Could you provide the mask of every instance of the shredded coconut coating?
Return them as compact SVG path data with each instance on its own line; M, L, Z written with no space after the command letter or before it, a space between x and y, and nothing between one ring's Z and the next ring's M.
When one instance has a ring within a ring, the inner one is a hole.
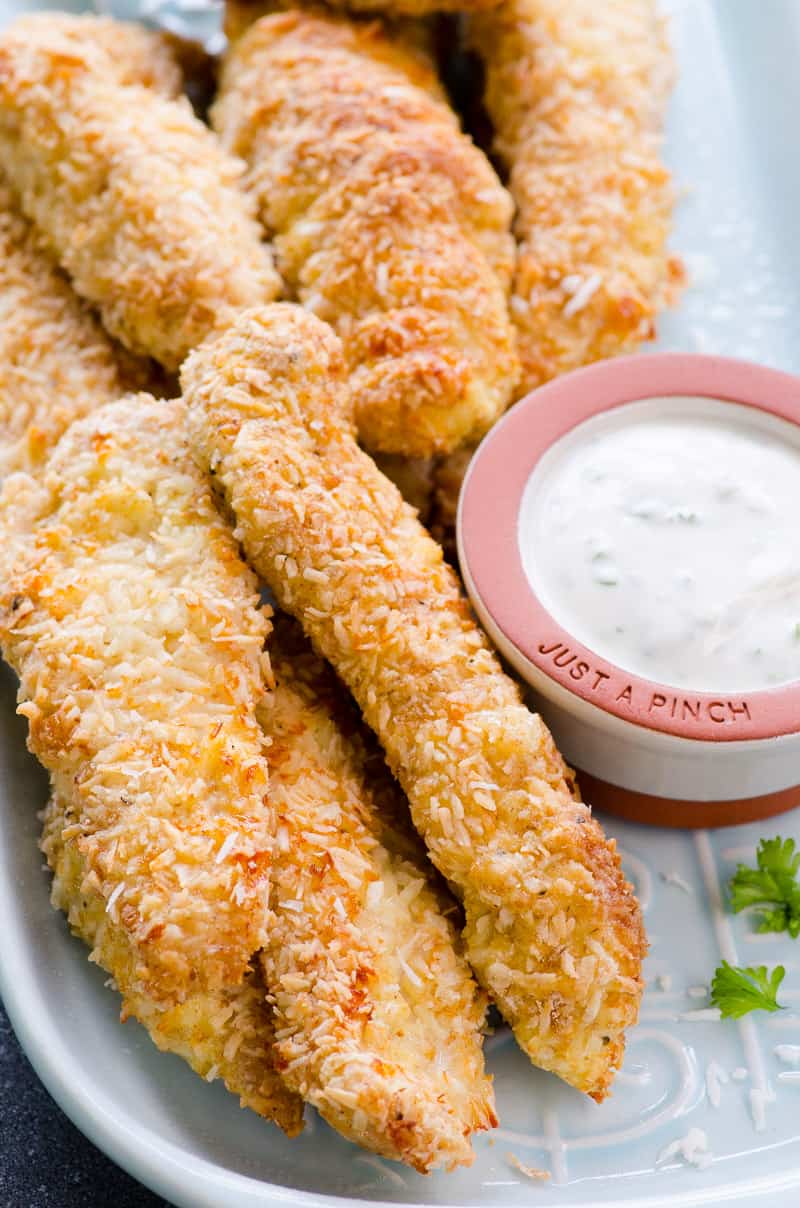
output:
M260 970L249 972L240 984L214 991L194 990L181 1001L157 1002L143 988L137 973L138 958L124 927L111 919L104 896L87 885L87 865L79 849L76 832L77 814L67 800L56 794L45 812L42 848L53 871L52 903L67 915L71 928L92 950L89 958L109 973L123 998L122 1018L134 1017L142 1023L159 1049L180 1055L207 1082L219 1077L244 1106L279 1124L292 1137L302 1129L302 1100L288 1090L274 1067L274 1024Z
M149 365L137 362L113 344L85 304L77 298L66 279L41 250L28 223L17 212L8 189L0 183L0 482L13 471L34 472L42 468L46 456L72 421L129 390L147 385Z
M517 207L516 230L520 247L511 305L519 336L523 393L559 374L598 359L631 351L654 334L654 320L660 309L673 300L683 276L681 265L667 250L674 200L673 185L660 157L662 117L672 75L672 60L654 0L506 0L497 10L470 18L469 41L487 67L485 102L495 130L494 151L509 169L509 187Z
M381 58L381 47L389 47L386 56L388 63L398 63L398 47L407 57L404 67L418 84L445 101L447 95L436 70L437 40L436 18L399 16L385 18L372 26L373 36L370 40L375 54ZM224 0L223 26L229 45L238 40L259 18L281 12L302 11L330 17L330 6L310 0L298 3L293 0ZM385 36L374 39L374 34L382 31ZM364 23L355 27L363 30L368 28Z
M164 99L149 87L119 83L108 69L109 57L92 41L83 42L44 24L6 31L0 39L0 165L49 249L70 276L76 291L97 307L108 331L134 352L152 356L169 369L176 369L188 352L239 309L275 298L280 284L248 200L238 187L243 166L225 153L185 100Z
M27 531L47 497L37 483L44 475L47 456L70 423L122 394L133 380L147 377L149 366L139 365L114 346L60 273L38 248L27 222L14 211L8 191L0 185L0 481L14 471L21 471L0 504L4 532L0 546L0 574L4 579L14 558L29 540ZM67 799L55 795L46 812L42 847L54 872L53 903L67 913L72 927L93 949L92 958L111 974L124 999L123 1015L134 1015L147 1029L159 1048L180 1054L204 1079L219 1076L244 1105L279 1123L292 1136L302 1125L302 1102L286 1088L274 1067L272 1017L260 971L249 973L240 984L216 991L195 990L182 1001L157 1002L147 994L136 974L138 956L124 927L110 918L105 899L87 876L87 864L79 849L82 828L75 828L76 812ZM67 840L62 836L65 828L72 830Z
M517 686L502 672L438 547L394 488L355 442L340 345L331 332L306 311L283 304L243 314L231 329L193 354L182 372L191 444L232 507L247 557L285 610L295 615L352 692L403 788L434 863L464 899L467 956L532 1060L600 1100L622 1060L625 1028L637 1020L645 942L639 908L620 867L619 856L585 806L572 799L564 765L542 720L523 706Z
M15 38L28 38L34 43L40 38L56 35L70 43L80 55L88 50L99 60L101 55L106 61L105 67L120 84L139 84L153 89L166 97L178 97L183 89L182 73L176 57L176 42L166 33L147 29L139 23L119 21L109 17L53 11L28 13L16 19L11 28Z
M256 580L240 561L235 543L184 443L182 405L134 396L106 406L71 426L50 459L39 491L31 491L28 475L13 475L4 486L4 521L10 529L16 502L32 499L35 510L21 554L0 592L0 647L20 678L19 711L29 719L29 747L51 774L54 790L70 805L74 820L62 838L75 843L86 868L80 891L101 896L111 922L121 926L135 953L139 992L159 1002L179 1001L194 990L234 987L267 937L269 864L273 832L264 737L254 713L263 692L263 646L269 625L259 608Z
M343 341L352 378L359 436L370 449L419 457L449 450L487 430L510 402L519 371L506 298L512 265L511 202L485 157L459 129L455 115L441 98L433 67L402 39L391 40L380 26L294 11L261 18L235 43L225 59L212 120L226 147L249 164L245 185L274 241L279 265L290 289L308 308L332 324Z
M491 1084L484 1072L481 1033L486 1004L457 945L455 929L444 915L448 900L429 885L424 862L397 828L383 824L386 794L400 795L383 767L383 802L365 776L366 755L332 674L286 622L277 624L270 651L276 684L260 713L269 739L270 791L277 815L277 839L272 878L272 906L275 918L262 958L264 975L276 1003L276 1061L289 1087L303 1095L341 1134L386 1157L401 1160L421 1171L472 1163L470 1133L496 1124Z

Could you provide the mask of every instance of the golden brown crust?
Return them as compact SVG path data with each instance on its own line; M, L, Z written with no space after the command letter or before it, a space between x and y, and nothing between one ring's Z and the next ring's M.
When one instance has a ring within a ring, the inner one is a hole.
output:
M115 346L49 258L40 249L33 231L16 209L9 190L0 183L0 482L13 471L38 472L55 443L72 421L129 390L144 387L151 375L149 364L135 360Z
M30 503L26 540L0 594L0 646L20 678L19 711L29 719L29 746L52 775L54 789L72 809L72 823L63 838L75 843L86 866L85 891L102 897L110 920L122 928L136 955L137 991L160 1003L176 1002L199 988L217 990L237 985L267 935L269 867L274 818L267 799L268 768L255 708L263 693L262 647L269 626L258 606L257 587L185 446L182 406L135 395L104 407L71 426L52 455L38 492L26 475L13 475L5 484L2 519L9 530Z
M52 904L65 912L72 929L92 950L89 958L109 973L123 999L122 1018L135 1017L146 1029L159 1049L180 1055L207 1082L220 1077L242 1105L275 1122L291 1137L300 1133L303 1122L303 1107L301 1098L288 1090L275 1067L273 1016L259 969L247 973L241 984L212 991L198 989L179 1001L156 1001L142 987L137 971L138 957L123 926L111 919L105 898L93 886L75 834L75 811L65 798L55 794L45 812L42 847L53 873Z
M368 446L385 452L424 457L483 433L509 403L517 376L516 353L504 295L511 273L510 201L484 156L460 132L453 112L439 98L435 72L405 42L388 38L379 26L294 11L262 18L234 45L223 65L220 93L211 116L227 147L249 163L248 185L267 229L275 234L280 267L291 289L311 310L332 322L343 340L353 378L359 434Z
M506 0L497 10L470 18L470 42L486 65L486 106L495 128L495 151L509 168L509 187L517 205L516 231L520 247L511 305L518 332L523 372L521 393L586 362L633 350L654 334L654 320L659 310L673 300L683 275L680 263L667 250L674 198L670 177L660 158L660 127L673 66L654 0Z
M573 800L562 762L541 719L528 711L474 622L452 571L407 504L355 443L340 347L332 333L305 311L284 305L246 313L223 336L194 353L182 371L192 445L229 500L247 556L285 609L294 614L351 690L410 800L413 818L436 865L464 899L468 958L533 1061L601 1099L622 1059L625 1028L637 1020L645 939L638 905L621 871L618 854L586 807Z
M184 100L167 100L148 87L117 82L103 48L41 25L7 30L0 40L0 162L26 213L69 275L77 291L99 309L106 328L134 352L151 355L168 368L177 368L187 352L240 308L276 297L280 285L248 203L237 187L242 166L224 153Z
M354 29L371 30L367 38L380 59L382 46L387 45L392 48L387 61L398 63L397 52L399 48L404 57L404 67L415 82L443 100L446 94L435 68L436 40L436 19L422 17L386 16L379 23L354 22ZM282 12L301 11L330 17L331 12L323 3L312 0L296 3L291 0L225 0L223 20L224 31L230 44L237 40L260 18Z
M13 35L34 43L43 36L48 38L55 36L71 45L80 54L90 45L95 52L101 52L105 67L119 84L138 84L152 89L166 97L177 97L182 93L183 77L177 54L180 43L164 32L145 29L141 24L121 21L108 17L60 12L35 12L16 18L12 28Z
M486 1005L457 946L455 931L443 911L453 904L429 885L424 862L400 824L403 803L385 768L365 774L365 749L331 673L295 634L293 623L280 619L269 648L276 685L259 713L269 738L270 791L277 815L277 838L272 885L273 924L262 958L264 975L276 1005L276 1054L285 1080L345 1136L382 1155L404 1161L422 1172L472 1162L471 1133L496 1124L491 1084L483 1069L481 1029Z

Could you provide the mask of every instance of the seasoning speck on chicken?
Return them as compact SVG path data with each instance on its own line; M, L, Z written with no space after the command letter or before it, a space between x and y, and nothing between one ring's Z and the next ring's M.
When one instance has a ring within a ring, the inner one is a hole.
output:
M640 912L616 851L586 807L572 798L561 758L541 718L529 712L470 614L453 573L409 506L356 443L341 347L331 330L300 308L282 304L244 313L226 333L192 354L181 372L191 443L202 464L210 470L234 514L246 555L286 611L292 612L350 689L408 797L414 819L434 862L464 900L467 956L533 1061L601 1100L623 1058L625 1028L635 1022L642 990L641 965L645 944Z
M243 165L226 154L184 100L167 99L146 86L119 82L102 44L38 23L23 22L0 35L0 165L49 250L68 273L77 292L97 307L108 331L136 353L153 356L169 369L176 369L188 352L240 309L275 298L281 286L247 199L238 187Z
M179 1001L192 990L235 987L267 938L269 873L274 818L267 797L268 775L264 737L254 713L263 692L263 646L269 625L259 608L257 586L185 445L182 405L135 396L102 407L70 427L50 459L39 490L31 492L28 475L13 475L5 484L3 514L18 496L32 503L26 538L0 592L0 647L20 678L19 711L29 719L29 747L51 773L55 793L71 808L73 821L63 837L74 841L85 865L84 890L101 895L111 921L120 925L135 954L137 991L157 1001Z
M429 881L425 858L399 822L406 805L384 765L373 767L351 705L332 673L310 649L295 623L279 617L269 649L276 684L260 711L269 746L270 790L277 817L277 840L272 873L273 922L262 958L264 976L275 1003L277 1061L288 1086L309 1101L343 1135L384 1156L406 1162L422 1172L472 1162L471 1133L496 1124L491 1083L484 1071L481 1033L486 1004L459 949L455 928L443 912L454 904Z
M352 378L360 439L372 450L418 457L449 451L467 439L480 437L510 403L519 371L506 297L513 263L510 200L486 158L459 129L455 115L442 97L433 67L401 37L391 38L378 25L294 10L261 18L232 46L224 60L212 120L226 147L249 164L244 186L257 203L266 230L275 236L276 255L287 285L308 308L332 323L342 340Z

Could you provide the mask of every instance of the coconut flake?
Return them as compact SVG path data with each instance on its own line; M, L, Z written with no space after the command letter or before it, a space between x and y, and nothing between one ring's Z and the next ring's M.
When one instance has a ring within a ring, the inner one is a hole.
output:
M602 277L598 274L594 274L581 283L563 307L562 313L565 318L570 318L577 314L584 309L602 284Z
M531 1166L525 1164L512 1153L507 1153L506 1159L510 1165L516 1169L526 1177L535 1181L546 1181L551 1177L549 1171L539 1168Z

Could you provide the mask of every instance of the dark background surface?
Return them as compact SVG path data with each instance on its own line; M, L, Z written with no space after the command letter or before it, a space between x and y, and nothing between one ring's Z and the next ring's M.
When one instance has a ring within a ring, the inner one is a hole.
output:
M0 1208L170 1208L168 1202L153 1195L111 1162L75 1128L50 1097L19 1047L6 1015L0 1003Z

